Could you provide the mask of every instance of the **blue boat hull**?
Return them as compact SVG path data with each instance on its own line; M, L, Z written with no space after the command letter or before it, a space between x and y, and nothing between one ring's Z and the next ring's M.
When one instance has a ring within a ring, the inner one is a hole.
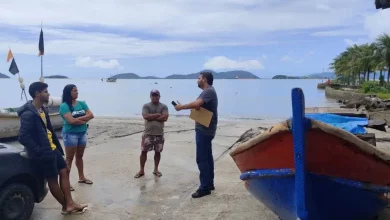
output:
M389 187L376 186L342 179L307 173L306 180L306 194L307 202L306 207L308 215L306 219L321 220L331 220L344 219L363 220L375 218L387 205L388 201L384 196L390 189ZM246 181L248 191L260 201L264 204L283 220L296 220L298 217L297 212L298 208L296 204L297 199L296 196L295 175L293 171L287 169L281 170L257 170L242 173L241 179Z

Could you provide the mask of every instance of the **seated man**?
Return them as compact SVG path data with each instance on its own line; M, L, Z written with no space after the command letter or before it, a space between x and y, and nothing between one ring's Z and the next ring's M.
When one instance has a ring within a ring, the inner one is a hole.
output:
M29 93L34 100L29 101L18 110L18 115L21 117L20 122L19 141L25 148L27 152L38 172L41 172L48 182L49 189L54 197L62 206L62 214L83 213L87 210L87 205L81 205L74 202L71 195L68 169L65 161L63 157L64 153L60 144L52 128L49 116L43 105L44 103L48 102L49 94L47 89L48 85L41 82L33 82L29 88ZM58 174L60 177L60 185L58 181Z

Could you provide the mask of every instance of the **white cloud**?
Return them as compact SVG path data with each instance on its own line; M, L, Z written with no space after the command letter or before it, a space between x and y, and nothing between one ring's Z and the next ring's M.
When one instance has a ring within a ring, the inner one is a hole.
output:
M369 42L369 40L368 39L364 39L360 38L361 39L354 40L348 39L344 39L344 42L349 46L356 45L354 44L359 45L364 44Z
M92 57L99 59L117 59L121 57L137 56L156 56L208 49L212 47L251 45L266 44L275 42L275 34L284 31L295 33L305 33L314 29L318 30L313 36L345 36L360 35L360 27L365 32L375 36L384 31L390 32L390 27L386 22L390 20L390 10L376 11L372 13L366 12L375 10L372 2L365 0L343 0L342 5L339 0L324 0L320 1L306 0L283 1L267 0L216 0L212 1L200 0L150 0L146 1L136 0L95 0L92 5L90 0L71 0L63 1L41 0L37 2L29 0L19 0L17 1L0 1L0 26L4 31L0 33L0 50L7 50L9 44L17 53L30 54L37 54L37 44L40 25L43 21L46 54ZM319 31L324 28L331 31Z
M390 19L390 10L388 9L386 10L379 10L372 14L367 16L366 17L364 24L364 30L368 33L368 37L372 40L373 40L384 33L390 34L390 27L389 23Z
M94 59L90 57L78 57L75 62L75 65L81 67L96 67L106 69L119 68L120 66L119 61L115 59L108 60Z
M328 27L349 26L358 22L356 18L362 11L369 7L374 7L372 3L365 0L344 0L342 5L338 0L328 0L321 4L311 0L280 1L270 0L217 0L213 1L199 0L169 0L165 1L157 0L144 1L140 0L114 0L110 1L104 0L95 0L92 5L89 0L71 0L63 1L41 0L37 2L29 0L21 0L17 1L0 1L0 23L21 26L39 26L42 21L45 26L60 26L64 27L68 26L84 28L91 25L129 31L129 33L144 32L169 36L208 37L212 35L223 36L229 34L240 35L254 32L259 33L273 31Z
M211 47L228 46L235 46L244 45L248 44L244 42L224 41L200 41L178 40L146 40L119 34L104 33L96 32L87 32L64 29L44 28L45 50L45 55L65 55L77 57L80 56L90 56L105 59L128 57L145 57L156 56L206 49ZM23 37L28 36L30 38L35 37L35 39L24 40L17 36L0 39L0 50L6 51L9 44L15 53L24 54L36 55L38 50L37 44L40 28L25 28L21 29L24 33ZM252 45L268 44L273 42L264 41Z
M264 67L259 60L233 60L228 58L224 56L217 56L210 59L205 62L204 67L206 69L212 69L216 70L225 69L238 69L249 70L260 69L264 69Z
M289 62L293 61L293 58L287 55L285 55L281 57L280 61L283 62Z
M329 11L331 10L330 6L325 4L320 4L316 5L316 8L320 10Z
M314 55L316 53L313 51L308 51L308 52L298 58L293 57L295 56L289 55L285 55L280 58L280 61L283 62L287 62L302 63L305 59ZM291 54L294 52L290 51L289 54Z
M361 30L342 29L339 29L337 30L321 31L315 32L311 34L312 36L325 37L346 36L354 36L365 35L367 34L365 31Z

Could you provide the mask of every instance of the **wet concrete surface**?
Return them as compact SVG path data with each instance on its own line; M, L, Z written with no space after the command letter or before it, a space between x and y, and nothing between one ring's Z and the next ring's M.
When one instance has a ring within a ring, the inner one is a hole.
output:
M64 217L60 213L61 208L50 194L41 204L37 204L31 220L68 219L114 219L189 219L179 213L191 210L197 212L193 207L186 207L182 205L195 199L189 198L199 184L198 171L195 159L195 153L194 130L180 132L170 132L165 134L166 141L160 164L160 170L164 176L160 177L153 176L153 152L149 152L146 167L146 175L138 179L132 178L139 169L139 161L141 134L132 135L124 138L114 139L108 142L87 148L84 159L87 177L94 181L94 185L77 184L77 173L75 164L72 168L71 177L71 183L76 190L72 193L76 201L89 204L89 209L84 215L68 216ZM253 125L236 125L227 123L220 127L217 137L213 140L213 153L215 159L227 150L238 138L244 132ZM249 196L239 179L239 173L236 167L232 177L237 185L237 189L241 188L245 197ZM228 187L216 180L217 189L213 194L219 195L220 190L230 191ZM230 157L226 154L229 166L235 166ZM225 195L225 200L234 199L234 195ZM217 162L216 169L227 170ZM204 201L208 198L200 198L198 202ZM258 219L257 211L252 217ZM193 219L202 219L202 214ZM230 201L231 203L242 203L239 201ZM184 211L176 211L183 206ZM211 211L216 212L214 207ZM253 202L258 203L255 199Z
M168 133L165 134L166 141L160 164L160 170L164 176L160 177L153 176L153 152L149 152L146 167L146 175L138 179L132 178L139 169L139 161L141 133L127 136L123 138L109 139L87 148L84 159L86 176L94 181L94 185L78 184L76 165L72 165L71 182L75 190L72 194L76 201L89 204L89 209L84 215L64 216L60 214L61 207L49 193L45 200L36 206L31 220L79 219L84 220L126 220L130 219L173 220L191 219L221 220L250 219L271 220L278 219L275 214L259 202L245 189L244 184L239 178L240 173L232 159L225 151L234 143L243 132L252 127L258 126L269 127L275 122L263 123L248 123L222 122L216 137L213 142L213 149L214 159L218 159L215 164L215 184L216 190L209 196L197 199L191 198L191 194L195 191L199 183L198 170L195 159L195 146L194 131L188 130L186 126L179 128L188 131L176 132L175 127L167 129ZM387 209L381 216L380 220L390 219L390 213Z

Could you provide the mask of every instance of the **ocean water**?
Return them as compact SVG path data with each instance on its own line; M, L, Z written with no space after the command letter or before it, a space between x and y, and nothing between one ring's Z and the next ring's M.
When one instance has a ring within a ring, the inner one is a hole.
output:
M79 99L86 101L95 116L108 116L127 117L140 116L143 104L150 101L150 90L157 89L161 92L161 97L160 101L168 106L171 115L189 115L189 110L177 112L170 103L174 100L183 103L191 102L197 98L201 92L197 85L197 80L169 80L165 79L157 80L149 80L145 79L133 80L118 80L114 83L103 82L99 79L44 79L49 86L49 92L52 97L61 97L64 86L71 83L76 85L79 90ZM245 118L249 119L254 118L262 119L269 118L283 118L291 116L291 89L297 87L302 88L304 92L306 107L324 107L339 106L335 101L325 97L324 90L317 90L317 84L323 80L280 80L262 79L260 80L214 80L214 86L218 94L219 102L219 117L224 118ZM18 107L25 103L25 99L20 97L21 91L17 79L0 79L0 108L14 107ZM26 92L29 99L31 99L28 93L28 85L35 80L25 79Z

